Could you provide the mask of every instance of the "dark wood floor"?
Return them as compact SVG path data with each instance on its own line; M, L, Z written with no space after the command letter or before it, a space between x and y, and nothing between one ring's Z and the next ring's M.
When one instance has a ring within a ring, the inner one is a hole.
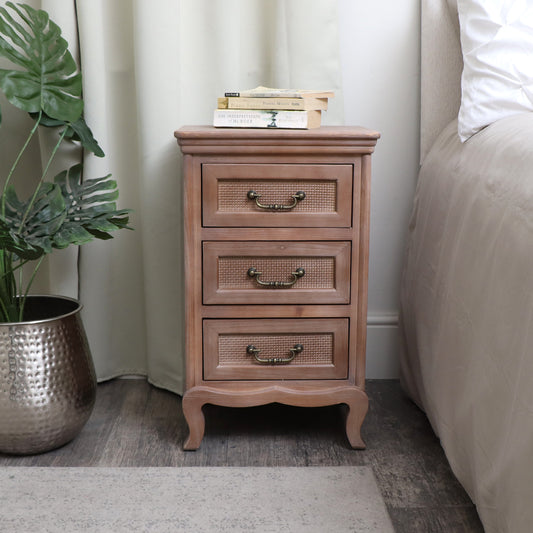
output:
M367 390L370 400L370 409L361 431L368 448L363 451L350 450L344 431L344 412L342 406L310 409L273 405L243 409L235 409L206 406L206 433L200 449L194 452L183 452L182 447L187 431L181 408L181 397L151 386L142 380L125 380L121 379L99 385L95 409L87 425L76 439L59 450L31 457L0 456L0 466L317 466L368 465L372 467L397 533L467 533L483 531L474 506L451 472L442 450L424 414L405 396L397 380L368 380Z

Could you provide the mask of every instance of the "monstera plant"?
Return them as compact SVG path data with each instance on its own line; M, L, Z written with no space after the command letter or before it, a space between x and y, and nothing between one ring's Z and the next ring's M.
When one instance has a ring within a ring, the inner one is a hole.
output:
M83 117L82 81L80 73L59 28L44 11L22 4L7 2L0 10L0 56L10 68L0 69L0 89L8 103L30 115L29 132L19 151L7 165L6 176L0 176L0 253L0 453L21 454L41 453L66 444L79 433L90 416L96 397L96 373L81 316L81 302L64 296L29 294L42 260L55 249L84 244L94 239L110 239L113 231L128 227L129 210L117 209L118 186L110 176L85 180L80 163L49 177L49 168L64 144L73 143L99 157L104 155ZM20 165L24 157L32 157L29 147L32 139L41 128L47 128L55 143L38 175L32 176L22 171ZM23 196L15 182L23 179L24 191L31 182L34 191Z
M0 322L19 322L24 320L25 304L37 271L45 256L54 250L84 244L94 239L110 239L112 231L128 227L128 210L118 210L116 204L118 196L117 183L109 176L92 179L83 179L82 165L75 165L50 178L47 173L51 163L63 143L77 143L100 158L104 155L83 117L82 78L59 27L51 20L46 12L27 5L8 2L0 10L0 54L12 64L13 69L0 69L0 89L9 103L28 113L34 124L4 178L0 204ZM17 168L39 128L55 128L57 141L40 175L33 177L24 176L25 181L34 178L35 188L28 197L20 198L14 183Z

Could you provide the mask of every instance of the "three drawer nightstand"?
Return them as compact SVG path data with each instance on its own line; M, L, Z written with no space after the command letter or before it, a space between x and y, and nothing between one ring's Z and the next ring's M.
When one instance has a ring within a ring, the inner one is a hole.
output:
M174 132L184 156L185 273L186 279L186 388L182 407L190 431L184 449L198 449L206 429L202 408L205 403L233 407L247 407L275 402L295 406L312 407L347 404L346 434L352 448L365 448L359 432L369 404L365 391L365 364L371 156L380 134L360 127L324 127L308 130L222 129L205 126L190 127Z

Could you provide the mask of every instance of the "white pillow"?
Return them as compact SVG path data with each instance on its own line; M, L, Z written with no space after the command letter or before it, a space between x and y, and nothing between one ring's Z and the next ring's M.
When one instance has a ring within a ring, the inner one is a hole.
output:
M520 113L533 111L533 0L458 0L461 44L464 62L461 87L462 94L458 122L458 132L462 143L478 131L499 119Z

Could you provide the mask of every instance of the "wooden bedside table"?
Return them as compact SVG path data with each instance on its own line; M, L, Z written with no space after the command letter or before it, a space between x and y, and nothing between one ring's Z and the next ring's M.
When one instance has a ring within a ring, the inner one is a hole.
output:
M346 423L347 436L352 448L365 448L359 432L369 404L365 391L365 364L371 155L380 133L358 127L324 127L308 130L227 129L200 126L180 128L175 134L184 156L185 273L186 277L186 388L182 406L190 434L183 448L189 450L198 449L206 429L202 408L205 403L233 407L247 407L275 402L297 406L314 407L344 403L349 407Z

